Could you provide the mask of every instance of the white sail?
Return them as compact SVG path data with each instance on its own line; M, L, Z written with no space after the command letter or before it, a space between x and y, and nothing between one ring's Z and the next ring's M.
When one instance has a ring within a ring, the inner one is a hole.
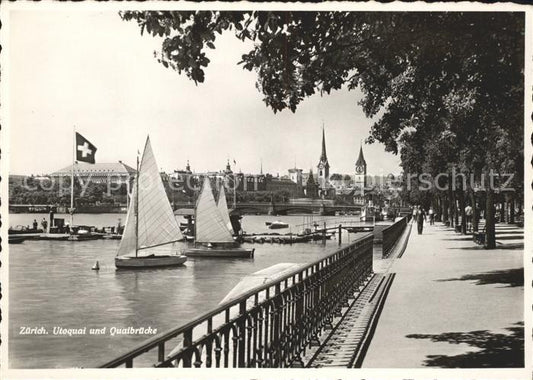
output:
M135 215L135 207L136 187L134 183L134 185L129 204L125 225L117 255L119 256L130 255L135 255L136 245L136 240L137 240L135 224L136 224Z
M212 243L233 242L233 238L222 217L215 202L208 177L206 176L204 180L204 184L196 205L195 227L196 233L196 242L207 243Z
M139 170L138 176L129 210L125 228L118 254L120 256L129 254L138 247L137 255L144 255L151 254L148 249L157 247L183 239L178 223L174 216L172 209L163 185L158 168L151 146L149 138L147 138ZM135 207L137 207L137 219L135 216ZM136 229L135 223L137 220L138 224ZM138 186L138 194L135 192Z
M232 235L234 233L230 219L225 193L224 187L221 183L217 205L219 211L225 224L229 230Z

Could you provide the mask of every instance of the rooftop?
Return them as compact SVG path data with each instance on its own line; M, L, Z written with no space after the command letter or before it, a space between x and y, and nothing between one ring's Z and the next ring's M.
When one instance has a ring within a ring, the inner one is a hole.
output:
M92 164L81 162L77 162L74 166L74 173L81 174L117 174L128 175L136 173L136 170L120 161L115 163L98 163ZM52 173L51 176L59 176L70 175L72 170L72 165L70 165L57 171Z

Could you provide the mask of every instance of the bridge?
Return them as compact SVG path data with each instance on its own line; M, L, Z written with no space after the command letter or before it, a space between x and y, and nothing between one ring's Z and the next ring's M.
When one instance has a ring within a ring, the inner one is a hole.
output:
M336 205L331 202L316 202L303 203L283 202L285 203L263 202L247 202L237 203L234 209L231 203L229 205L231 213L246 214L260 214L277 215L300 214L334 215L337 213L357 213L361 211L361 206L351 205ZM193 204L187 203L189 204L174 204L174 210L195 208Z

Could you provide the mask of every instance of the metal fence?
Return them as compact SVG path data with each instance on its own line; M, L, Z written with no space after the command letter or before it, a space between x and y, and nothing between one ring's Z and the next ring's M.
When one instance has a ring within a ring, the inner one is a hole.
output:
M400 237L407 226L409 216L407 216L400 219L393 224L382 230L383 237L382 240L382 257L388 257L390 254L392 249Z
M145 366L147 356L154 367L301 367L305 364L302 359L305 352L311 345L318 343L318 338L324 329L330 328L333 320L369 277L372 271L373 236L369 234L323 258L296 270L280 278L250 290L235 300L228 302L182 326L155 336L128 352L100 366L133 368L135 359L137 366Z

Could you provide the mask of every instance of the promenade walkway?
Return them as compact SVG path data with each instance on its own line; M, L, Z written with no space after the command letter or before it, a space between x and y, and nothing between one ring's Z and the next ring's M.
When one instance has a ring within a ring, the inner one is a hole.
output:
M498 225L496 233L498 249L486 250L472 242L472 237L459 234L437 222L433 227L426 224L423 235L418 235L414 225L404 255L394 260L385 270L396 275L387 297L374 334L362 364L363 368L403 368L432 367L451 368L523 366L523 230L513 225Z

